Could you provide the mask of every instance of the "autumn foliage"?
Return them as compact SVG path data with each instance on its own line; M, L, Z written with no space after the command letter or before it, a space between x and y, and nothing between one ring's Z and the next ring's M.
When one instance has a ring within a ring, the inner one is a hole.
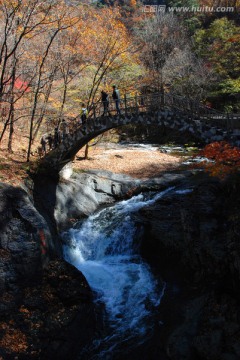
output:
M15 149L16 133L21 130L20 136L28 139L27 156L28 162L36 150L42 135L47 132L51 132L60 122L62 118L69 118L74 119L78 116L83 102L90 108L94 102L99 101L101 86L108 92L112 89L112 84L121 84L121 94L135 87L142 75L142 68L128 28L121 12L121 8L117 6L100 8L88 1L77 4L71 6L63 1L50 0L46 2L25 0L18 0L6 2L0 2L0 141L1 150L7 143L8 152L12 153ZM135 0L129 8L133 11L127 16L132 18L135 7Z
M221 141L219 142L215 142L207 145L198 155L202 156L213 161L211 162L205 162L200 164L204 164L205 169L213 176L216 176L221 178L225 178L229 174L235 173L240 170L240 148L232 146L232 145L225 141Z

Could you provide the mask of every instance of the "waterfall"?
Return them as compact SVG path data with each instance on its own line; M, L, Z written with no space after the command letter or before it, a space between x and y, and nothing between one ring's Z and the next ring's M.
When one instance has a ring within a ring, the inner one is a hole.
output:
M101 343L96 359L111 359L110 353L117 350L123 343L127 346L146 341L154 325L154 309L159 305L164 292L164 283L160 283L153 275L148 264L144 262L139 253L139 236L141 232L141 226L135 224L132 214L145 206L152 204L172 189L170 188L147 199L145 195L141 194L128 200L119 202L113 206L104 209L91 216L76 227L71 229L63 235L65 239L64 252L65 259L81 271L85 276L89 284L97 295L96 301L104 302L109 326L109 331L103 340L96 341L95 345Z

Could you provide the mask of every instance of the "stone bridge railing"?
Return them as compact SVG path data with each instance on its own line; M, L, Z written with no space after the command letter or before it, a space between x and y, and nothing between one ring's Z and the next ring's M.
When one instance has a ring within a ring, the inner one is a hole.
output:
M162 93L152 93L154 94L138 95L133 97L125 94L121 100L120 103L121 114L126 116L138 113L147 112L168 110L188 115L193 120L195 119L204 121L206 123L211 123L222 128L230 130L235 129L240 129L240 114L228 113L224 113L209 107L200 102L190 99L168 93L163 95ZM103 104L99 101L90 105L90 117L97 118L103 115ZM116 114L116 110L114 100L109 100L109 110L111 114Z

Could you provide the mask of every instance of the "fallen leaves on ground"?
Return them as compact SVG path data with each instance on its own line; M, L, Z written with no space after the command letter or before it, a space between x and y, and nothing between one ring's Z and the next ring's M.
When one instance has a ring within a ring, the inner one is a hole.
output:
M90 160L84 160L84 148L76 156L73 166L74 170L82 171L87 170L107 170L119 174L123 174L142 179L155 177L168 170L173 170L179 166L184 159L181 157L173 156L168 154L164 154L157 150L143 150L130 147L126 149L104 149L101 147L90 148L89 155Z

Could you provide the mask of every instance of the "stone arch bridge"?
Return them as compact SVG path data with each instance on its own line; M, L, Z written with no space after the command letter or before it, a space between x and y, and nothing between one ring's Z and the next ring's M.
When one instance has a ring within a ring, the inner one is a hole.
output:
M186 132L192 133L194 137L205 143L216 141L227 140L235 145L240 146L240 114L225 114L209 108L195 102L186 100L186 98L174 96L168 94L163 97L161 93L142 96L130 97L125 96L121 101L121 115L116 114L115 106L114 102L109 105L110 114L103 115L102 103L93 104L89 112L89 116L85 126L77 126L71 131L65 135L61 143L42 158L39 165L39 170L49 174L58 174L61 169L69 162L73 160L78 151L94 138L108 130L129 124L142 124L147 127L149 125L162 126L173 129L183 133Z

